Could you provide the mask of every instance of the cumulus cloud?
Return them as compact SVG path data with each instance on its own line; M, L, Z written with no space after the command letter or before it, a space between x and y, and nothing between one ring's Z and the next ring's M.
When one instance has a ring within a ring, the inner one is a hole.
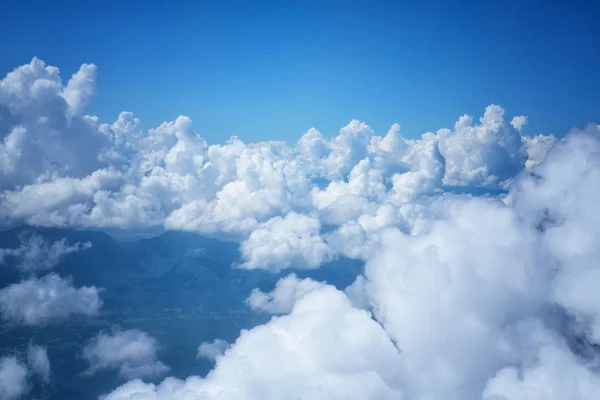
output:
M366 281L363 275L359 275L352 284L345 288L344 291L355 308L370 308L369 301L366 289Z
M78 288L73 287L70 279L60 277L53 272L40 278L31 277L18 283L12 284L0 290L0 315L5 321L19 325L41 325L63 320L75 315L93 316L97 314L102 303L99 297L99 290L93 286L85 286Z
M504 121L504 109L497 105L490 105L486 109L479 125L473 125L473 119L467 115L462 116L456 123L453 131L445 129L438 131L439 149L445 160L445 167L444 183L449 185L468 186L484 186L497 185L516 175L523 167L527 159L525 150L523 148L521 135L517 129Z
M216 361L217 357L223 355L230 345L227 341L220 339L216 339L211 342L204 342L199 345L196 358L204 358L210 361Z
M130 330L115 330L109 333L101 332L84 347L82 356L90 365L83 375L93 375L102 370L117 370L120 377L127 379L144 377L149 378L157 377L168 372L170 368L157 359L158 344L155 338L140 330L134 329Z
M286 314L291 312L296 301L303 297L308 293L314 290L321 288L325 284L308 279L298 279L293 273L279 280L276 285L273 291L268 293L264 293L258 289L253 289L246 302L253 310L266 312L272 314Z
M542 162L533 167L532 174L521 174L512 182L508 196L484 197L448 193L434 196L426 202L428 212L420 213L419 222L398 227L393 224L363 222L371 251L366 252L365 274L343 293L325 284L289 276L281 280L270 294L255 290L247 301L254 308L281 314L266 324L243 332L205 378L167 379L157 386L134 379L111 392L106 399L180 399L190 396L211 399L222 398L273 399L293 396L298 398L455 399L489 400L510 399L588 399L600 396L600 379L597 374L600 305L594 292L599 280L599 249L594 240L600 234L597 207L600 196L600 130L594 124L585 131L574 132L555 145Z
M65 238L50 243L40 235L23 232L19 234L20 246L16 248L10 248L0 249L0 264L5 263L7 257L16 257L16 266L21 272L26 273L52 269L58 265L62 258L71 253L87 249L91 247L91 242L69 244Z
M551 338L540 346L539 351L535 360L528 360L523 367L508 367L502 370L488 382L483 394L483 400L507 399L514 400L551 400L574 399L587 399L596 398L600 392L600 381L593 365L587 365L579 358L558 338Z
M600 378L596 375L600 336L600 305L596 291L599 281L600 237L600 128L593 124L560 140L552 136L522 137L526 116L505 119L505 110L497 105L488 105L479 121L465 114L451 127L407 140L396 123L384 136L377 136L366 123L353 120L329 140L313 128L292 145L281 142L244 143L234 136L223 144L207 144L184 116L144 132L134 114L124 111L114 123L102 123L84 112L94 92L96 68L85 66L63 87L57 70L36 59L7 75L0 84L0 164L0 221L57 226L130 228L148 226L230 235L241 243L241 268L281 271L286 268L314 268L341 255L366 261L364 274L343 292L321 282L287 276L268 294L255 289L246 302L251 308L276 315L267 323L244 332L215 362L215 367L206 377L168 378L156 385L134 378L107 395L105 400L201 399L448 399L453 400L586 399L600 397ZM91 373L112 368L125 378L159 376L168 370L156 357L156 341L141 331L120 331L99 335L83 350ZM0 291L0 311L5 318L27 320L14 298L31 299L33 290L20 292L12 286ZM200 356L215 356L223 342L205 343ZM38 279L16 285L37 287ZM493 194L476 197L477 188Z
M489 106L477 125L470 116L462 116L452 130L443 129L414 140L404 139L397 123L383 136L379 136L364 122L353 120L330 140L312 128L291 146L281 142L244 143L234 136L222 144L209 144L194 130L191 119L183 116L146 131L133 113L123 111L113 123L105 123L84 113L95 92L97 71L95 65L85 64L63 86L58 69L36 58L11 72L0 83L1 138L0 157L3 166L0 180L0 220L52 226L132 228L154 226L228 235L241 241L248 240L244 267L253 268L280 269L300 263L311 268L330 259L331 255L319 238L320 225L343 226L366 214L373 216L382 205L402 206L450 186L500 187L515 177L526 162L531 166L543 159L545 136L533 141L521 137L520 131L527 117L517 116L510 123L504 120L504 110L496 105ZM304 229L298 241L288 235L275 254L264 254L263 239L282 237L278 230L295 218Z
M29 391L29 384L27 380L28 371L25 365L14 356L5 356L0 358L0 398L4 400L12 400L19 399Z
M0 399L5 400L14 400L23 398L32 388L32 382L30 378L35 375L44 383L50 383L50 365L45 347L36 345L32 342L30 342L27 349L26 365L17 355L13 355L0 357Z
M95 65L91 64L84 64L71 78L66 86L60 94L66 101L68 105L68 112L71 116L75 115L80 116L84 114L87 107L95 94L97 69Z
M98 157L99 150L109 144L97 131L97 119L80 114L77 118L68 118L72 114L77 115L84 111L85 102L90 100L93 93L90 82L95 80L95 67L85 65L72 77L64 91L58 69L35 58L30 63L17 68L0 81L0 112L3 116L0 128L3 142L0 146L0 158L2 162L0 189L9 189L17 185L27 184L42 180L52 179L53 175L85 176L101 166Z
M525 144L528 157L525 166L528 170L532 170L533 167L543 161L547 153L552 147L557 139L552 135L545 136L543 135L538 135L533 137L522 137Z
M516 116L512 119L511 124L517 131L521 132L525 125L527 125L528 121L528 117L522 115L520 116Z
M184 381L173 378L166 379L159 385L148 384L138 380L128 382L108 395L104 400L129 399L181 399L186 397L215 398L279 399L283 398L338 399L375 399L398 398L401 394L396 366L400 361L400 355L379 324L372 319L367 311L354 309L343 293L330 286L326 286L309 293L296 303L291 314L274 318L267 324L242 333L236 342L222 357L217 358L215 369L205 378L191 377Z
M41 380L45 383L50 383L50 377L51 369L46 347L44 346L37 345L32 342L30 342L27 349L27 361L28 365L32 372L39 376Z
M259 268L277 271L293 266L303 268L316 268L330 259L329 247L324 241L320 234L320 223L318 219L297 213L291 213L283 217L275 217L257 227L241 245L240 250L244 261L240 266L246 269L255 269Z

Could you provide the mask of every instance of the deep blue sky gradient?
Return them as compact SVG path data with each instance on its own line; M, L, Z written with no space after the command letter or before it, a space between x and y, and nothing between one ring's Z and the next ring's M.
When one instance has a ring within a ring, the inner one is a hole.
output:
M192 117L196 129L212 144L236 134L246 141L277 139L293 141L312 126L330 137L354 117L368 123L381 135L395 122L401 123L404 136L415 137L427 131L451 126L464 112L479 118L488 104L497 103L505 107L509 117L524 114L530 118L525 134L550 133L563 134L570 128L600 121L600 1L404 1L400 2L226 1L169 2L165 1L63 1L3 1L0 29L0 71L2 75L36 56L60 68L65 81L83 62L99 65L99 90L90 111L106 122L113 122L122 110L134 111L147 129L183 114Z

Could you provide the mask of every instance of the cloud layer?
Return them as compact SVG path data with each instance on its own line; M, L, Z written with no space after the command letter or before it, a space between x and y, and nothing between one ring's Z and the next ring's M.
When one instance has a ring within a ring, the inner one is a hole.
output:
M371 312L355 308L347 295L328 285L290 276L281 280L272 293L253 292L248 301L253 308L284 315L240 335L206 378L169 379L157 386L133 380L112 392L107 399L170 399L181 399L190 394L209 399L331 398L408 399L588 399L600 396L600 379L596 373L600 309L594 289L600 280L599 248L593 240L599 233L600 167L600 134L596 125L584 132L575 132L556 145L541 164L512 183L509 194L500 198L445 194L430 201L417 229L408 232L393 226L381 229L373 241L373 250L367 258L364 280L349 290Z
M490 105L477 123L468 115L461 116L453 128L426 133L417 141L402 138L400 126L395 123L385 136L377 136L366 123L353 120L332 139L327 139L315 129L308 130L293 146L280 142L243 143L234 136L224 144L208 145L193 128L191 119L183 116L147 131L141 129L139 120L130 112L123 112L114 123L108 124L84 113L95 92L97 71L94 65L84 65L63 85L58 69L34 58L31 63L17 68L0 82L1 135L0 220L12 224L20 222L56 226L131 228L153 226L229 235L243 241L241 268L276 270L289 267L314 268L339 254L359 256L361 249L341 249L336 245L348 234L360 234L371 227L351 226L361 217L366 220L384 213L393 225L411 224L406 215L391 215L389 208L397 209L438 191L458 187L498 189L507 185L526 165L530 168L541 160L555 139L551 136L521 137L527 117L519 116L507 123L502 107ZM321 236L323 226L339 228L331 238Z
M248 307L274 315L268 323L243 332L225 352L222 342L205 343L201 356L215 357L215 368L205 377L167 378L157 385L133 378L107 395L105 400L180 400L190 398L240 400L295 398L318 399L581 400L600 397L600 380L597 373L600 337L600 303L595 291L600 283L600 227L600 126L592 124L559 140L552 136L522 137L528 118L516 115L508 123L502 107L489 105L478 121L462 115L452 128L426 133L417 139L405 139L398 124L379 137L365 123L353 120L329 140L313 128L292 145L280 142L244 143L234 137L221 145L208 145L183 116L144 132L134 115L125 111L110 125L84 113L95 91L96 67L86 64L63 86L57 69L36 60L15 70L0 83L0 131L4 137L0 149L0 218L8 224L23 222L45 225L128 228L154 226L226 235L241 241L242 268L278 271L288 268L315 268L342 255L366 261L363 275L345 291L308 279L286 276L269 293L254 289L247 301ZM156 340L143 332L134 330L99 334L83 351L91 375L100 369L116 369L123 378L155 377L169 371L156 357ZM0 311L5 319L36 324L38 307L15 306L47 302L26 300L47 286L70 285L52 274L0 290ZM91 302L95 287L68 290L76 298L84 292Z

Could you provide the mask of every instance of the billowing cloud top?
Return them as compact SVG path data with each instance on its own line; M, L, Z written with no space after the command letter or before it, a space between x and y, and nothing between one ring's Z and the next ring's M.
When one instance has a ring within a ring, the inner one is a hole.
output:
M244 240L242 267L277 270L291 266L313 268L339 254L360 254L361 242L353 248L339 248L347 235L360 242L357 236L381 224L410 225L412 221L405 215L394 215L394 209L449 187L504 188L526 165L530 168L541 160L554 141L554 137L523 138L520 132L528 119L519 115L506 123L501 106L490 105L477 123L468 115L461 116L453 128L425 134L418 140L404 140L396 123L384 137L378 136L364 123L353 120L329 141L312 128L293 146L280 142L243 143L234 136L222 145L208 145L193 128L191 120L183 116L147 131L141 129L139 120L130 112L123 112L113 124L104 123L84 113L95 92L97 71L94 65L83 65L64 85L57 69L34 57L31 63L17 68L0 81L0 220L5 224L24 222L40 225L125 228L153 226L213 233L225 233ZM319 234L323 226L339 226L338 230L327 239ZM352 225L362 216L361 226Z
M589 131L572 133L554 147L532 173L520 175L510 186L509 194L498 198L448 194L432 197L411 230L388 226L369 239L364 276L343 292L323 283L287 276L269 294L255 290L247 301L252 308L283 315L242 334L223 355L217 357L215 369L204 378L191 377L186 380L168 379L157 386L133 380L112 391L105 399L183 399L189 396L210 399L385 399L582 400L600 397L600 377L596 374L600 336L600 304L595 290L600 282L600 249L595 240L600 233L600 213L596 210L600 195L600 133L595 125Z

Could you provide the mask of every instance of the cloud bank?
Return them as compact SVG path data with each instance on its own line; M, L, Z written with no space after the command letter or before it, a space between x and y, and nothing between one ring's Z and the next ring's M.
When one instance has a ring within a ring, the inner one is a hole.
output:
M600 378L597 374L600 305L594 292L599 279L599 248L594 241L600 228L597 206L600 196L600 133L595 125L585 132L575 132L556 145L531 174L522 174L512 183L509 194L499 198L449 194L439 196L429 204L430 213L422 215L419 230L408 232L396 227L382 228L373 244L374 250L367 260L363 282L352 289L366 299L368 311L356 308L345 293L325 284L288 277L279 282L272 293L253 292L248 303L255 308L285 314L244 333L216 363L215 369L204 378L191 377L183 381L171 378L158 385L132 381L116 389L106 399L181 399L190 394L209 399L274 399L288 397L319 399L505 399L588 399L600 396Z
M600 303L595 293L600 281L600 246L595 242L600 233L600 126L592 124L561 139L551 135L523 136L528 118L516 115L508 121L501 106L489 105L478 121L464 114L452 128L425 133L418 139L405 139L397 123L383 136L377 136L367 124L353 120L330 140L312 128L293 144L278 142L244 143L234 136L221 145L208 145L183 116L144 132L134 114L125 111L110 125L84 113L95 91L96 67L85 64L64 86L57 70L36 59L7 75L0 84L1 126L0 220L10 225L20 222L53 226L134 228L153 226L227 235L241 242L241 268L281 271L287 268L315 268L342 255L366 261L363 275L343 292L323 283L288 275L271 292L253 291L246 302L252 309L275 315L268 323L243 332L215 362L215 367L206 377L166 378L159 385L134 378L107 394L104 400L261 399L321 399L580 400L600 397L600 379L597 374L600 336ZM155 377L168 371L156 358L156 341L141 331L119 331L100 335L83 351L93 373L101 369L117 369L123 378ZM204 345L206 355L216 353L214 343Z
M521 135L527 117L518 116L507 122L501 106L489 105L477 123L468 115L461 116L453 128L426 133L419 139L409 140L402 137L400 126L396 124L383 136L377 136L366 123L354 120L328 140L317 130L311 129L292 145L281 142L244 143L234 136L221 145L208 145L194 129L190 119L183 116L146 131L141 129L139 120L131 112L122 112L114 123L104 123L84 112L95 94L97 69L85 63L64 85L58 70L35 58L30 63L15 69L0 82L0 108L2 115L0 154L0 220L7 224L26 222L34 225L131 228L154 226L228 235L242 241L242 268L278 270L289 267L314 268L340 254L359 256L361 249L339 249L336 243L353 231L365 230L364 226L351 226L361 217L365 220L386 212L393 225L411 225L411 216L388 214L419 199L455 187L499 189L505 187L526 166L531 167L540 161L554 141L552 136L525 137ZM332 226L337 229L330 239L322 235L323 228Z

